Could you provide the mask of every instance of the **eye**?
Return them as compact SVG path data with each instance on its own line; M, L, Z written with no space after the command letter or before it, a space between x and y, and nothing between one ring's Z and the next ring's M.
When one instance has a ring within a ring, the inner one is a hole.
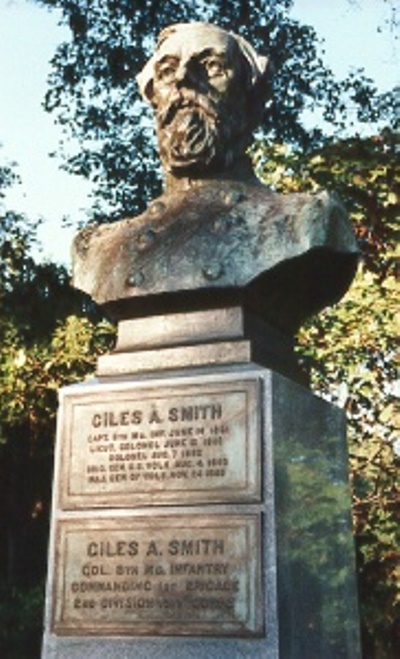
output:
M216 77L226 74L226 70L224 61L218 58L211 57L203 60L203 65L206 70L207 74L209 78Z
M168 62L159 63L156 67L156 79L163 82L167 84L174 81L176 72L178 67L178 62L172 61L166 61Z

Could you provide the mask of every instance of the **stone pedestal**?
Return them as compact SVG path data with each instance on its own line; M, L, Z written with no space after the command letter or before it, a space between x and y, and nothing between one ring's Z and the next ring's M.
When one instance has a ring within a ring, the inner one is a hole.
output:
M62 389L60 396L43 659L88 659L248 657L274 659L357 659L359 650L353 543L351 532L344 417L341 411L321 400L292 379L302 380L290 357L275 371L268 367L268 341L276 347L270 353L279 354L280 336L266 332L262 356L259 350L261 325L236 308L197 314L185 314L120 325L116 353L100 359L96 380Z

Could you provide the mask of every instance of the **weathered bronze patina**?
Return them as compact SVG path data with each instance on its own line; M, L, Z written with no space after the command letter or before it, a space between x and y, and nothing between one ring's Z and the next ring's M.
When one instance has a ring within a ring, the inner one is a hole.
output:
M74 285L88 293L117 320L153 314L183 312L237 305L264 318L270 324L290 336L307 317L339 299L352 281L357 261L357 247L346 213L339 201L326 193L279 195L256 180L246 151L268 92L267 59L259 56L243 38L206 23L174 25L162 32L153 56L138 77L141 92L154 109L161 160L165 175L165 191L142 215L113 224L86 229L79 234L74 245Z

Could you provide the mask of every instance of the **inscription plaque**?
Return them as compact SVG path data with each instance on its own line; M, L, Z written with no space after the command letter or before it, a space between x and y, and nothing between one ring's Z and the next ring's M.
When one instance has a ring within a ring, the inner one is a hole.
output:
M263 609L260 588L261 579L260 532L259 515L194 515L137 517L109 520L62 520L58 522L54 592L53 631L58 634L135 635L208 635L259 636L262 632L261 613Z
M135 507L140 505L182 503L183 492L185 503L246 501L253 502L260 500L260 454L259 383L255 380L244 380L239 382L167 387L147 388L124 388L67 395L64 399L63 437L61 459L61 471L60 506L65 509L92 507Z

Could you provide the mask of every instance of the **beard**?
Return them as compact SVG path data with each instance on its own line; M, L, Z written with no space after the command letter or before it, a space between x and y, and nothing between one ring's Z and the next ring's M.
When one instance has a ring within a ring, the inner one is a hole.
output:
M157 113L157 133L161 160L167 172L178 175L204 174L228 167L233 162L239 151L243 152L248 140L243 139L244 124L244 113L230 107L220 99L213 98L186 89L177 92L170 98L167 106Z

